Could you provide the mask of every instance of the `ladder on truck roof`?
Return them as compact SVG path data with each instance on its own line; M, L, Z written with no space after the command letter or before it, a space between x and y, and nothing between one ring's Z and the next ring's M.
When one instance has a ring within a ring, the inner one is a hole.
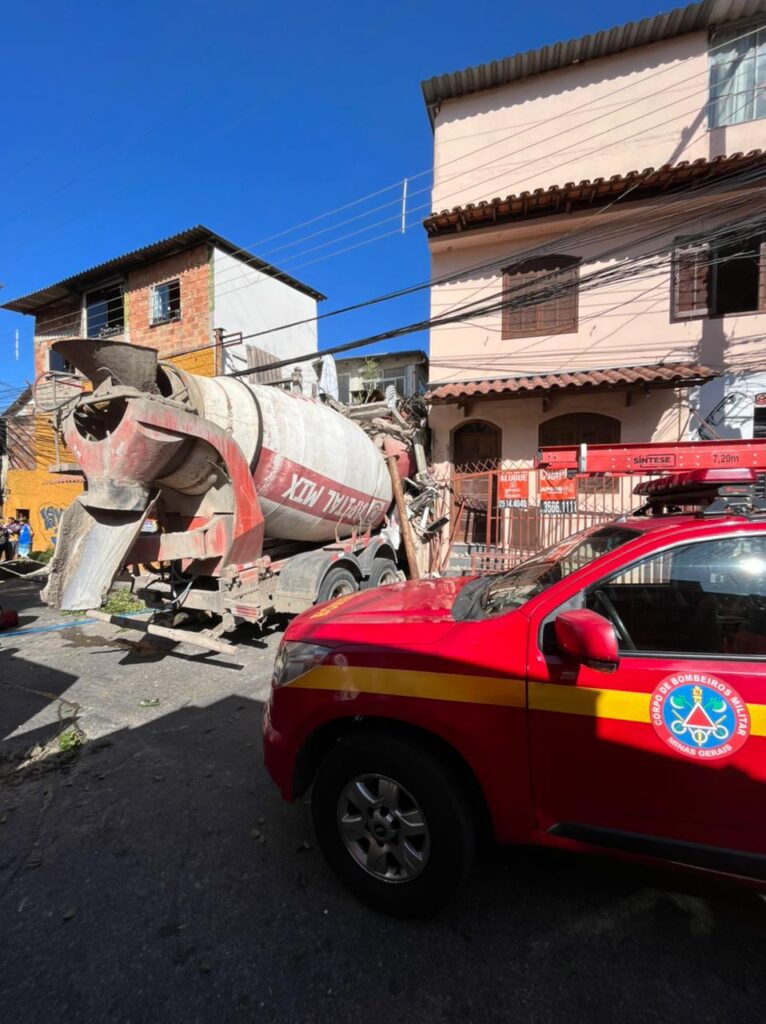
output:
M593 474L645 474L675 472L694 469L743 468L766 471L766 439L694 441L668 443L656 442L604 445L577 444L545 447L538 449L535 460L535 468Z

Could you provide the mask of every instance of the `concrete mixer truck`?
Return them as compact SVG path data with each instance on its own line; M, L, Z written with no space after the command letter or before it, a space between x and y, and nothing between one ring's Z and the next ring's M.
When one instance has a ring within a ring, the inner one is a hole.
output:
M361 423L352 419L353 411L276 387L230 377L199 377L160 360L154 350L110 340L66 339L53 347L91 383L62 413L62 434L84 473L86 489L63 514L44 599L65 610L98 608L118 573L128 567L135 589L151 607L172 611L192 609L216 615L222 632L244 620L259 621L271 613L296 613L318 602L398 579L403 506L401 480L411 476L410 457L422 423L398 413L387 420L385 402Z

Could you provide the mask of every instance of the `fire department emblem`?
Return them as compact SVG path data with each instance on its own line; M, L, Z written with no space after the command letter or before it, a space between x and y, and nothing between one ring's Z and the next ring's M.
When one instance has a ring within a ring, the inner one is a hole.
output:
M741 748L750 734L750 718L747 705L734 688L717 678L706 674L688 672L667 676L658 685L650 698L650 716L655 732L676 752L692 759L713 760L729 756Z

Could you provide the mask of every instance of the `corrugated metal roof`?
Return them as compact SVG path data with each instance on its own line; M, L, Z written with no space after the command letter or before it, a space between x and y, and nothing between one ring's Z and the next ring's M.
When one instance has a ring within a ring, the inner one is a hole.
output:
M368 354L364 354L336 359L336 365L341 365L350 364L369 359L375 360L385 358L409 359L424 363L428 361L428 357L425 351L421 349L410 350L379 352L372 352ZM317 355L321 358L322 354L320 349Z
M613 368L595 369L490 379L478 381L437 384L429 389L425 396L426 400L435 404L455 403L467 398L513 398L536 397L560 391L595 391L647 386L655 388L689 387L701 384L720 375L719 371L700 364L666 363Z
M613 201L624 193L629 193L627 201L632 202L684 188L694 182L723 179L732 174L766 165L766 152L753 150L746 154L736 153L717 157L711 160L701 158L638 171L634 170L622 175L551 186L491 200L473 203L432 214L422 222L430 237L439 237L493 224L528 219L549 214L567 213L584 208L594 208Z
M766 13L766 0L705 0L660 14L566 41L553 44L466 69L433 77L420 83L432 126L441 102L473 93L499 87L521 79L552 71L696 31L707 30L716 25Z
M326 296L212 231L203 225L197 225L169 237L94 266L53 284L3 304L1 308L23 313L33 313L41 307L75 292L79 292L100 281L107 275L131 270L186 250L201 243L209 243L247 263L263 273L275 278L319 301L324 300Z

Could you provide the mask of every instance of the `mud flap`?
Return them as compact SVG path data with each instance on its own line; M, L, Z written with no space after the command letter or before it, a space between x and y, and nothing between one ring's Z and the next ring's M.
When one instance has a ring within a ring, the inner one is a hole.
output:
M124 564L129 551L139 534L148 510L126 512L86 508L78 501L74 501L66 510L60 520L55 554L50 564L49 580L41 596L50 606L72 611L99 608L110 587L115 576Z

